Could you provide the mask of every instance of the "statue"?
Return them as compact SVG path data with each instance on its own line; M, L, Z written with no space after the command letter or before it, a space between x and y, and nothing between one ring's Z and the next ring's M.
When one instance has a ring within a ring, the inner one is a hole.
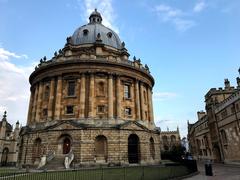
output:
M66 42L67 40L67 44L70 43L71 39L71 37L67 37Z
M46 56L43 57L44 62L47 60Z
M63 53L62 49L58 49L60 50L58 51L59 55L62 55Z
M57 55L57 51L54 52L54 57L57 57L58 53Z
M47 161L46 162L47 158L46 155L43 155L41 158L40 162L38 166L38 170L39 169L44 166L45 166Z
M64 165L66 169L69 169L70 167L70 165L74 158L74 154L73 154L72 150L65 156Z
M122 44L122 48L125 48L125 42L123 40Z
M148 72L149 70L149 68L147 64L145 64L145 68Z

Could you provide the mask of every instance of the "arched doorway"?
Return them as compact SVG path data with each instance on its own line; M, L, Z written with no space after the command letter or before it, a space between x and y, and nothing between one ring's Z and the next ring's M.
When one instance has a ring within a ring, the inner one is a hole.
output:
M64 137L63 146L63 154L68 154L70 152L71 148L71 142L69 138L67 136L65 139Z
M32 155L33 155L32 159L33 163L39 163L40 162L41 154L42 154L41 149L42 140L39 138L37 138L34 142L33 148L32 151L33 149Z
M99 137L98 135L95 139L95 150L96 160L98 161L102 161L107 162L108 157L107 146L107 138L105 136L101 135Z
M9 148L8 150L8 148L4 148L2 154L1 164L2 166L6 166L8 161Z
M131 134L128 139L128 159L129 163L139 163L140 157L139 139L137 135L135 134Z
M155 159L155 152L154 141L152 137L150 139L150 155L153 160Z
M214 145L213 150L215 158L216 163L217 162L221 162L222 158L221 159L221 154L220 149L218 145Z

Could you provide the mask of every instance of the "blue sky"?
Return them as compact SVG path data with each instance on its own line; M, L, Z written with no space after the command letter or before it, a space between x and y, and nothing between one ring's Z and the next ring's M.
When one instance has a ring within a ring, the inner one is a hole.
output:
M0 0L0 113L2 114L4 110L8 110L8 119L12 124L18 119L24 126L26 119L28 106L29 92L28 76L33 70L37 62L44 56L51 58L54 52L63 47L66 41L66 37L72 35L76 28L87 23L89 14L95 7L100 11L104 19L103 24L115 30L119 35L122 41L124 41L132 59L134 55L149 66L152 74L155 78L154 97L153 95L154 105L155 122L163 130L169 129L174 130L179 126L182 136L187 134L187 119L191 122L196 121L196 111L204 109L204 96L210 88L223 86L223 79L228 78L235 87L238 74L240 51L240 0L234 0L133 0L129 1L105 0L62 0L58 1Z

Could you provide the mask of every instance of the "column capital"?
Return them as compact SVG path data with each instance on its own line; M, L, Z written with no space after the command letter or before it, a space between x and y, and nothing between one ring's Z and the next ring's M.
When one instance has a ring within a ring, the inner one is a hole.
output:
M112 77L116 74L114 73L108 73L108 78L114 78Z
M86 75L86 72L80 72L80 76L83 77L87 76Z
M57 78L58 80L62 80L63 79L62 75L58 75Z

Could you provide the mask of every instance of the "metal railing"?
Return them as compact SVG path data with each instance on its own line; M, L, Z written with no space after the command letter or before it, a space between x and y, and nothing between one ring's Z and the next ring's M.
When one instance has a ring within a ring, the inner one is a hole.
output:
M171 165L161 165L141 166L137 166L115 167L108 167L88 168L74 169L70 170L58 171L31 171L27 172L23 170L21 171L9 171L5 168L6 172L4 174L4 170L0 168L0 179L13 180L43 180L41 179L48 180L85 180L150 180L173 179L177 177L181 177L195 172L198 170L190 168L186 165L174 163L169 164Z

